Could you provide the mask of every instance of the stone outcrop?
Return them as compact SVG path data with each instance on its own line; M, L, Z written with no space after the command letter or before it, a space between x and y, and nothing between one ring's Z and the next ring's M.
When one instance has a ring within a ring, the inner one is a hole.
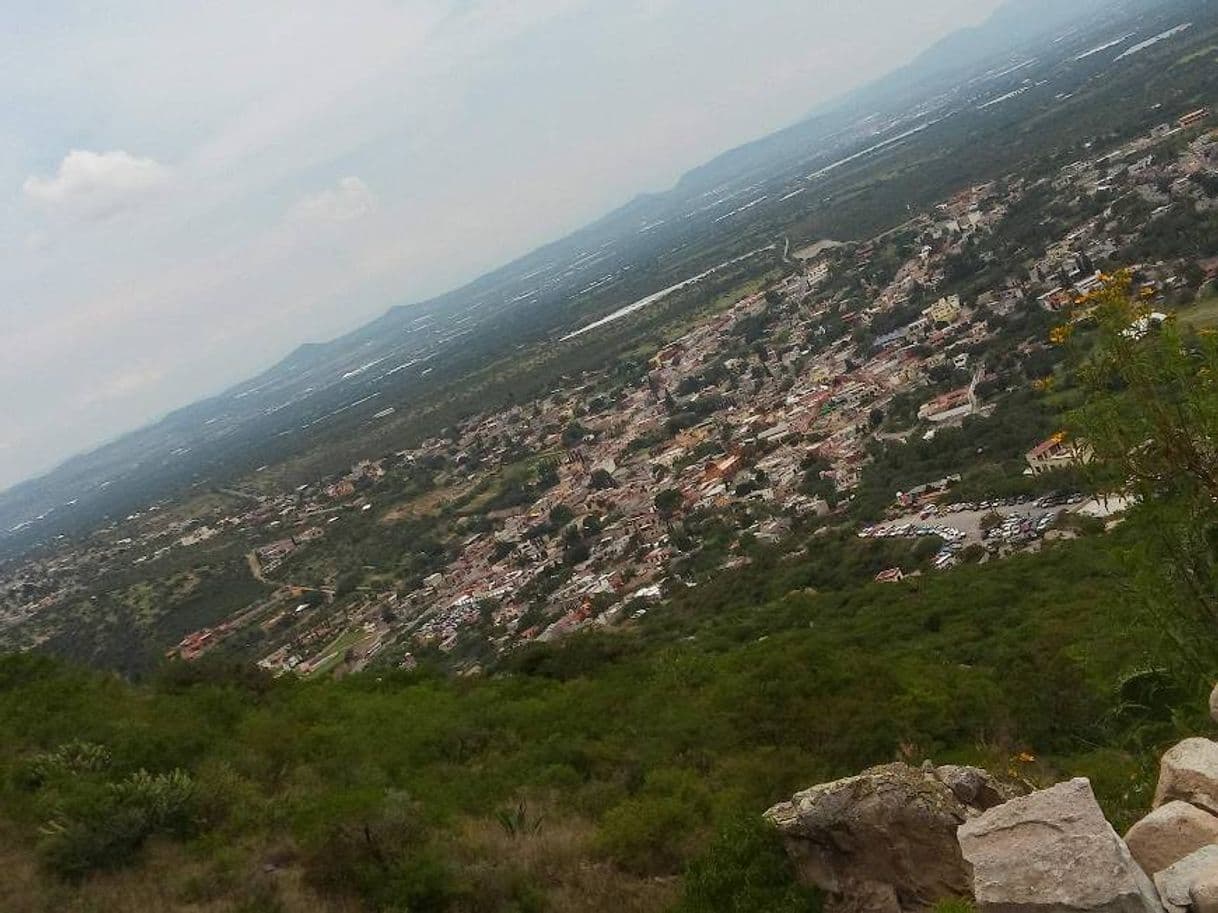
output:
M1148 875L1153 875L1165 869L1201 848L1218 842L1218 817L1185 802L1172 800L1154 810L1131 828L1125 836L1125 840L1133 857Z
M1076 779L1013 800L961 825L958 836L963 856L973 869L973 888L979 913L1082 913L1163 913L1154 886L1105 818L1086 779Z
M1191 738L1178 743L1163 756L1160 766L1160 775L1154 801L1156 808L1174 800L1186 802L1218 815L1218 743L1202 738Z
M1192 889L1202 877L1218 867L1218 845L1212 845L1201 848L1155 875L1155 883L1166 910L1170 913L1186 913L1192 905Z
M765 815L782 834L802 881L826 892L826 913L923 913L945 898L973 899L978 913L1218 913L1218 741L1189 737L1163 755L1153 809L1121 839L1103 815L1087 779L1076 779L1021 796L983 771L973 767L894 764L873 768L859 775L813 787L770 809ZM1218 723L1218 688L1210 696L1210 714Z
M1190 897L1194 913L1218 913L1218 866L1208 868L1197 876L1190 888Z
M962 856L955 834L959 825L1002 802L1009 795L984 771L964 767L914 768L900 763L873 768L859 775L813 787L770 809L765 815L783 835L802 881L820 887L826 894L829 913L907 913L925 910L944 897L971 895L971 873Z

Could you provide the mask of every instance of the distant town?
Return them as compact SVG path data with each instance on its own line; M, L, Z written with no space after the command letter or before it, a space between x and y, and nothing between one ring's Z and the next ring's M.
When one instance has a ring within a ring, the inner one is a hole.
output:
M1178 212L1203 213L1218 207L1218 139L1205 109L1178 113L1144 136L1034 180L1017 176L973 186L867 243L819 241L786 253L784 276L744 291L734 303L687 323L662 347L614 369L585 373L539 398L468 419L412 449L368 455L343 473L274 493L237 485L183 511L159 503L9 570L0 581L0 635L11 645L34 648L60 635L73 616L64 609L108 579L134 613L157 611L141 574L163 577L187 595L207 582L194 563L214 568L216 549L238 554L254 598L162 645L165 653L189 661L233 649L277 674L338 675L377 664L411 669L423 657L449 657L457 669L475 672L484 658L587 629L633 623L662 608L671 592L698 586L698 571L747 564L752 543L781 543L802 523L822 531L845 528L859 540L903 539L928 542L927 573L1036 548L1044 538L1072 536L1075 522L1118 523L1123 504L1066 484L1089 459L1087 442L1028 426L1015 479L980 497L964 497L959 473L919 478L886 492L879 517L857 511L867 468L885 448L916 445L995 415L1018 393L1051 394L1056 327L1088 319L1088 301L1114 270L1127 270L1148 310L1136 333L1169 318L1218 276L1218 259L1128 261L1122 258ZM329 560L333 552L379 536L410 561L369 561L356 575ZM1009 262L1000 258L1030 216L1042 245ZM923 570L891 565L874 579L896 585ZM960 277L994 277L984 289Z

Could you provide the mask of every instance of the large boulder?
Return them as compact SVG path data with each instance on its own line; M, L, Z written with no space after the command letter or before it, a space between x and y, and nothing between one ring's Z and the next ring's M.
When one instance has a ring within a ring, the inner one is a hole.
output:
M1192 905L1192 890L1199 881L1218 865L1218 846L1207 846L1187 856L1155 875L1154 881L1164 905L1168 913L1186 913Z
M1125 841L1132 855L1147 874L1152 875L1165 869L1199 849L1208 845L1218 843L1218 817L1185 802L1173 800L1157 808L1133 826L1125 836Z
M1160 775L1154 802L1156 808L1173 800L1184 801L1218 815L1218 743L1202 738L1189 738L1177 744L1161 758Z
M961 825L958 834L963 856L974 870L973 886L979 913L1141 913L1163 913L1154 887L1105 818L1086 779L1076 779L1013 800Z
M1208 867L1197 875L1190 888L1190 899L1194 913L1218 913L1218 865Z
M986 772L970 768L925 766L921 769L898 763L870 769L859 775L813 787L770 809L765 815L783 835L802 881L826 892L828 913L907 913L925 910L942 898L971 896L971 874L955 837L958 826L1004 798L1004 791Z

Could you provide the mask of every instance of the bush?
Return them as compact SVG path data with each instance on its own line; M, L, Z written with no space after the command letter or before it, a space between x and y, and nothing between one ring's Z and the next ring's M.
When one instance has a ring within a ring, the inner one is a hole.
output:
M69 791L63 808L43 826L40 849L44 862L52 872L65 879L78 879L94 870L119 867L131 861L149 836L160 833L183 837L193 831L197 821L196 787L190 777L182 771L154 775L142 770L117 783L81 785Z
M110 751L104 746L76 740L65 744L50 752L41 753L17 769L14 779L17 786L28 791L34 791L59 778L84 773L99 773L109 768L112 760Z
M938 902L932 909L931 913L976 913L976 907L970 902L963 899L946 899Z
M599 841L602 850L616 863L629 872L640 875L664 875L677 873L680 869L690 841L700 822L698 814L686 799L673 796L639 796L625 801L611 809L601 822Z
M747 817L724 828L709 849L691 864L685 875L683 897L676 913L817 913L822 907L819 892L796 885L791 865L777 833L759 818Z
M399 909L422 913L449 909L456 892L452 872L429 842L421 808L402 792L390 792L380 807L363 816L332 825L304 857L305 878L309 885L324 895L357 897L369 902L376 909Z

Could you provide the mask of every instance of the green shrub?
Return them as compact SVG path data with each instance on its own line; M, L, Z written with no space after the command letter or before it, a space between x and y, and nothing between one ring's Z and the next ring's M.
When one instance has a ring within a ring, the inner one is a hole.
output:
M453 873L439 852L430 843L420 807L402 792L390 792L380 806L371 813L332 825L305 855L303 860L306 882L325 895L357 897L367 902L375 909L397 909L420 913L447 910L456 895Z
M19 788L29 791L40 789L55 779L78 774L99 773L110 767L112 760L110 751L105 746L77 740L60 746L52 751L39 754L17 768L14 781Z
M598 842L602 850L616 863L634 874L645 875L673 874L679 871L691 838L701 822L698 814L684 799L673 796L639 796L622 802L607 813L601 823Z
M684 893L676 913L819 913L823 905L818 891L799 886L795 881L791 865L777 833L759 818L748 817L732 823L722 830L708 850L690 865L684 878Z
M63 791L61 807L42 828L41 854L45 865L58 876L67 879L79 879L93 870L121 867L133 859L147 838L155 834L187 836L197 824L197 804L194 782L182 771L154 775L141 770L119 783L83 784Z
M970 902L963 899L946 899L938 902L932 909L931 913L976 913L976 907Z

